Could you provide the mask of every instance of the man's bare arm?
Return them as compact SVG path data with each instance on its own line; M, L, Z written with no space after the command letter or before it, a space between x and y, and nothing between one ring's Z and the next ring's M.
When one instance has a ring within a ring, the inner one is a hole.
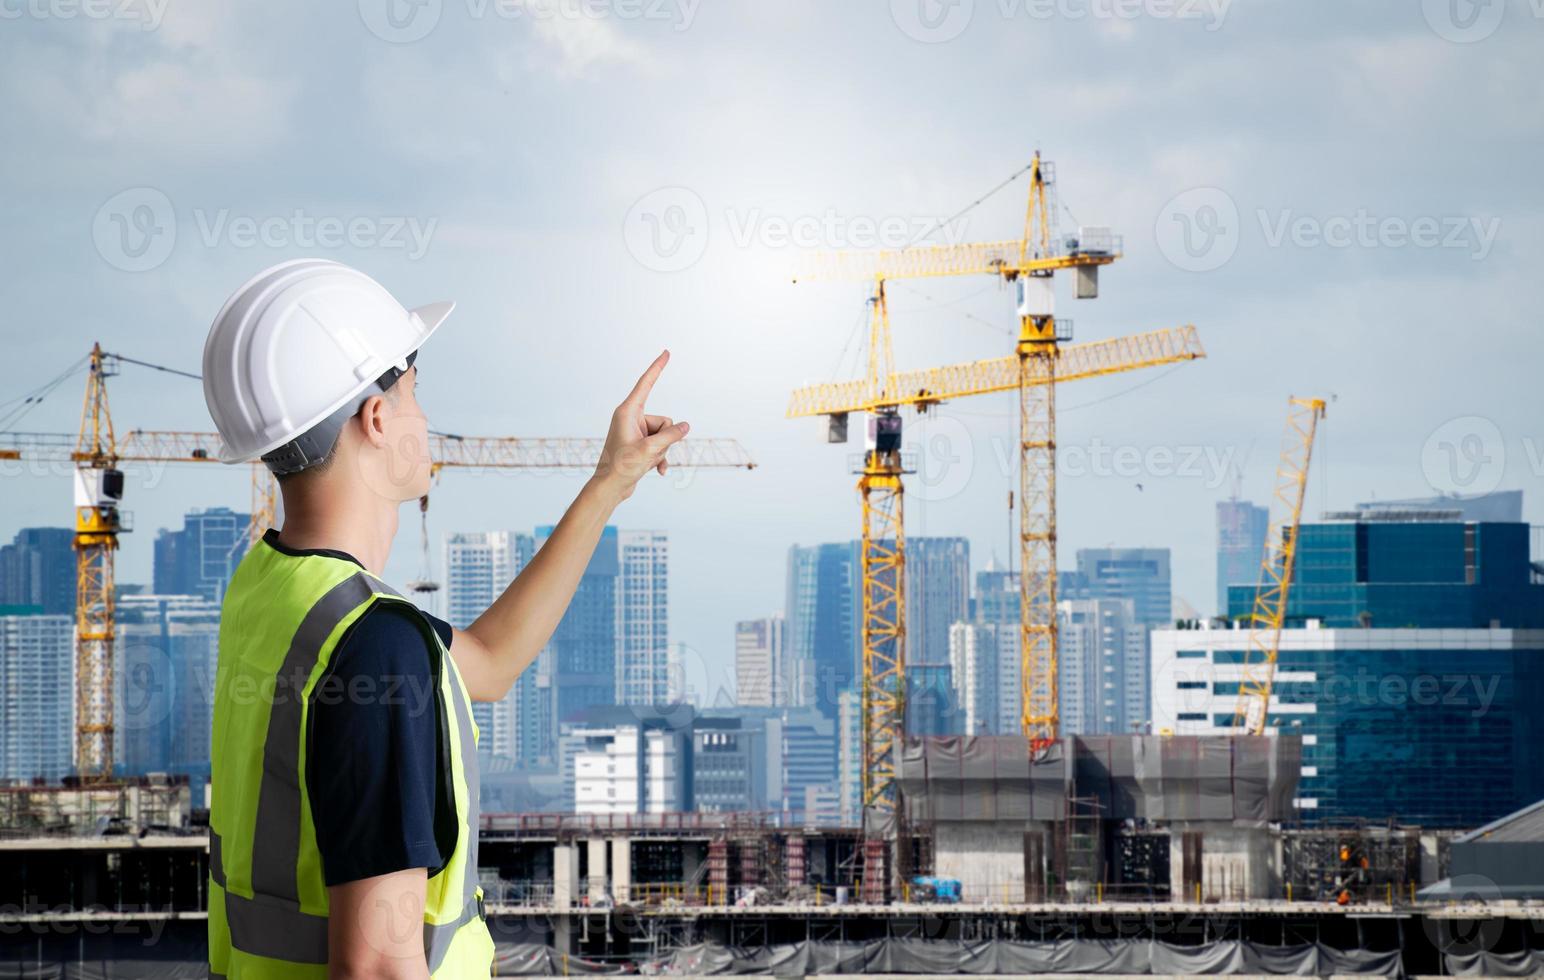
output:
M650 470L666 473L665 451L686 436L689 424L645 412L645 400L669 358L663 351L643 374L628 397L614 412L597 472L586 484L535 556L497 600L468 629L455 631L451 650L473 700L500 700L550 639L570 603L604 529L618 503L630 496L639 479Z
M427 871L422 867L329 887L329 980L427 980L429 973L424 947L424 917Z

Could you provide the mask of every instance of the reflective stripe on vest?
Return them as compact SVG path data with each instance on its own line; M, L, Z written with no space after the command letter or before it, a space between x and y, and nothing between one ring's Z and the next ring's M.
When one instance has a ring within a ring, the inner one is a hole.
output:
M262 747L250 857L251 898L230 891L227 882L228 843L215 828L230 831L219 820L220 796L215 795L210 837L210 879L221 890L229 948L256 957L295 964L324 965L328 959L328 916L303 910L298 882L302 863L302 748L306 687L322 660L329 639L350 616L362 615L364 607L379 601L408 601L365 572L356 572L330 586L305 614L290 640L276 676ZM452 760L452 783L458 774L465 788L464 814L454 855L462 858L459 887L449 896L442 889L451 882L429 881L422 945L431 974L443 964L456 933L483 915L477 880L479 778L470 701L448 652L425 620L422 627L439 654L441 683L434 690L442 715L454 713L459 757ZM332 562L334 558L291 557L261 560ZM478 928L491 954L491 942L480 922ZM215 964L215 937L211 929L211 960ZM276 553L261 544L254 552ZM241 972L228 966L228 976Z

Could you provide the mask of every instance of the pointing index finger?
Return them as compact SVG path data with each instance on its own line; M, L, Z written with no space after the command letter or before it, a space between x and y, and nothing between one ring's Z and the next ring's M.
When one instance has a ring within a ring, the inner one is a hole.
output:
M631 403L640 406L644 403L653 386L669 359L669 350L663 350L655 359L642 375L629 395L627 400Z

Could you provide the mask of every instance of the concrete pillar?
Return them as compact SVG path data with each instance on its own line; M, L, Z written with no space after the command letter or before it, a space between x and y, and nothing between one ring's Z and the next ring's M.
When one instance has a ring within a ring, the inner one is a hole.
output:
M572 844L557 843L554 849L554 906L559 910L572 908L579 895L579 855L577 847Z
M689 884L695 883L699 885L706 883L696 881L702 867L702 845L696 841L683 841L681 846L682 852L682 884Z
M611 863L612 893L617 903L630 901L631 871L631 837L616 837L611 840Z
M588 853L587 857L588 871L588 896L592 906L600 903L607 893L608 880L607 867L608 841L602 837L587 840Z
M575 942L576 932L572 915L568 914L553 915L552 922L552 945L558 952L572 955L576 951Z

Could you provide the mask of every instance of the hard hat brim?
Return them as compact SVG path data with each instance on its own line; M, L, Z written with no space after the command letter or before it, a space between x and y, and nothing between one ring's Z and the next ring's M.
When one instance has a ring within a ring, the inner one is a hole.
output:
M326 419L350 400L355 399L376 382L372 379L364 382L339 399L329 408L299 427L297 432L253 452L235 453L222 441L219 453L221 463L234 464L254 461L284 445ZM415 308L408 312L423 324L423 330L416 343L392 359L392 364L400 361L419 350L451 313L456 305L454 301L443 301Z

